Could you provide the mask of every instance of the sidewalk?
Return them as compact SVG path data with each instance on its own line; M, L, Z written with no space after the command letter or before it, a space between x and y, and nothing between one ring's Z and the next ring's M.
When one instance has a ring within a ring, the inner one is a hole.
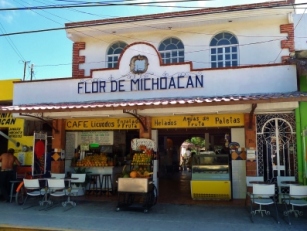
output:
M34 207L24 210L19 206L14 203L6 203L0 202L0 230L11 230L4 227L16 227L16 230L27 230L23 228L30 228L30 230L49 230L106 231L166 231L188 231L192 230L196 231L200 230L219 231L227 230L240 231L257 231L261 230L266 231L279 231L290 230L303 231L307 230L307 213L306 208L304 216L299 218L291 217L292 225L287 225L280 212L280 224L277 224L273 217L269 216L262 217L258 214L255 218L253 223L250 221L248 208L240 205L226 206L218 203L212 204L186 205L159 203L154 206L146 213L139 211L116 211L117 201L101 201L79 200L74 208L69 207L64 208L59 206L47 211L39 211L40 206Z

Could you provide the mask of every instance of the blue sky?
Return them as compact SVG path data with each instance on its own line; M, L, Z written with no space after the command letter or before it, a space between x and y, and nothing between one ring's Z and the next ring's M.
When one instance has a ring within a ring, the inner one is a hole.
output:
M265 2L262 0L222 0L200 1L185 3L169 3L169 7L127 6L110 6L79 8L27 10L1 10L9 8L23 8L38 6L72 4L80 3L86 1L70 0L0 0L0 30L0 34L6 34L19 32L40 30L65 27L64 23L80 21L100 19L125 16L179 11L182 9L177 6L202 7L216 7L229 5L248 4L258 2ZM67 38L64 30L57 30L48 32L19 34L10 36L0 36L0 80L7 79L23 79L24 75L24 64L27 60L25 79L30 81L31 75L30 67L33 63L33 71L32 80L43 79L71 77L72 47L72 41ZM100 2L131 2L117 0L109 1L105 0ZM135 2L155 2L151 0L135 0ZM161 2L168 0L157 0L159 6L163 5ZM99 2L92 0L91 2Z

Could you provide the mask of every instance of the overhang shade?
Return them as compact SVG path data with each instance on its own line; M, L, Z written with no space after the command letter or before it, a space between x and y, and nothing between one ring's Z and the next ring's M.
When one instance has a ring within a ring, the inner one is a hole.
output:
M86 111L118 109L118 110L126 108L133 109L141 109L172 107L181 107L185 106L189 107L198 106L232 105L238 104L259 103L267 103L303 101L307 101L307 92L290 92L286 93L273 93L261 94L239 95L217 96L210 97L172 98L161 98L141 100L125 100L103 101L92 101L76 103L65 102L52 104L53 103L46 104L22 105L4 106L0 107L0 112L5 113L22 113L45 112Z

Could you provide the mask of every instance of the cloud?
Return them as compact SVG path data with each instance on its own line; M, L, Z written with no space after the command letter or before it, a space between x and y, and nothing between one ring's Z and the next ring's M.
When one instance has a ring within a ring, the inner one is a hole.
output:
M300 5L296 7L296 13L299 14L303 14L307 12L307 4L305 5ZM306 0L296 0L295 3L297 4L306 3Z
M10 11L2 11L0 15L1 22L2 21L4 21L8 23L11 23L14 19L17 13L17 12L12 10ZM0 0L0 8L11 8L15 7L11 2L10 0Z

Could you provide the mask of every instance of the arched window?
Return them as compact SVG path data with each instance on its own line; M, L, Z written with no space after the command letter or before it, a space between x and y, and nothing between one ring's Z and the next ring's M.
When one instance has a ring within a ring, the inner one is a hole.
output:
M211 59L211 68L237 66L239 65L238 52L238 42L236 38L233 34L225 32L218 34L214 36L210 43Z
M184 47L183 43L179 40L175 38L167 38L169 39L165 39L160 45L158 50L162 58L163 63L166 64L175 63L184 62Z
M110 46L110 47L107 53L107 60L108 68L113 68L117 67L119 57L122 52L127 45L125 42L119 41L114 43Z

